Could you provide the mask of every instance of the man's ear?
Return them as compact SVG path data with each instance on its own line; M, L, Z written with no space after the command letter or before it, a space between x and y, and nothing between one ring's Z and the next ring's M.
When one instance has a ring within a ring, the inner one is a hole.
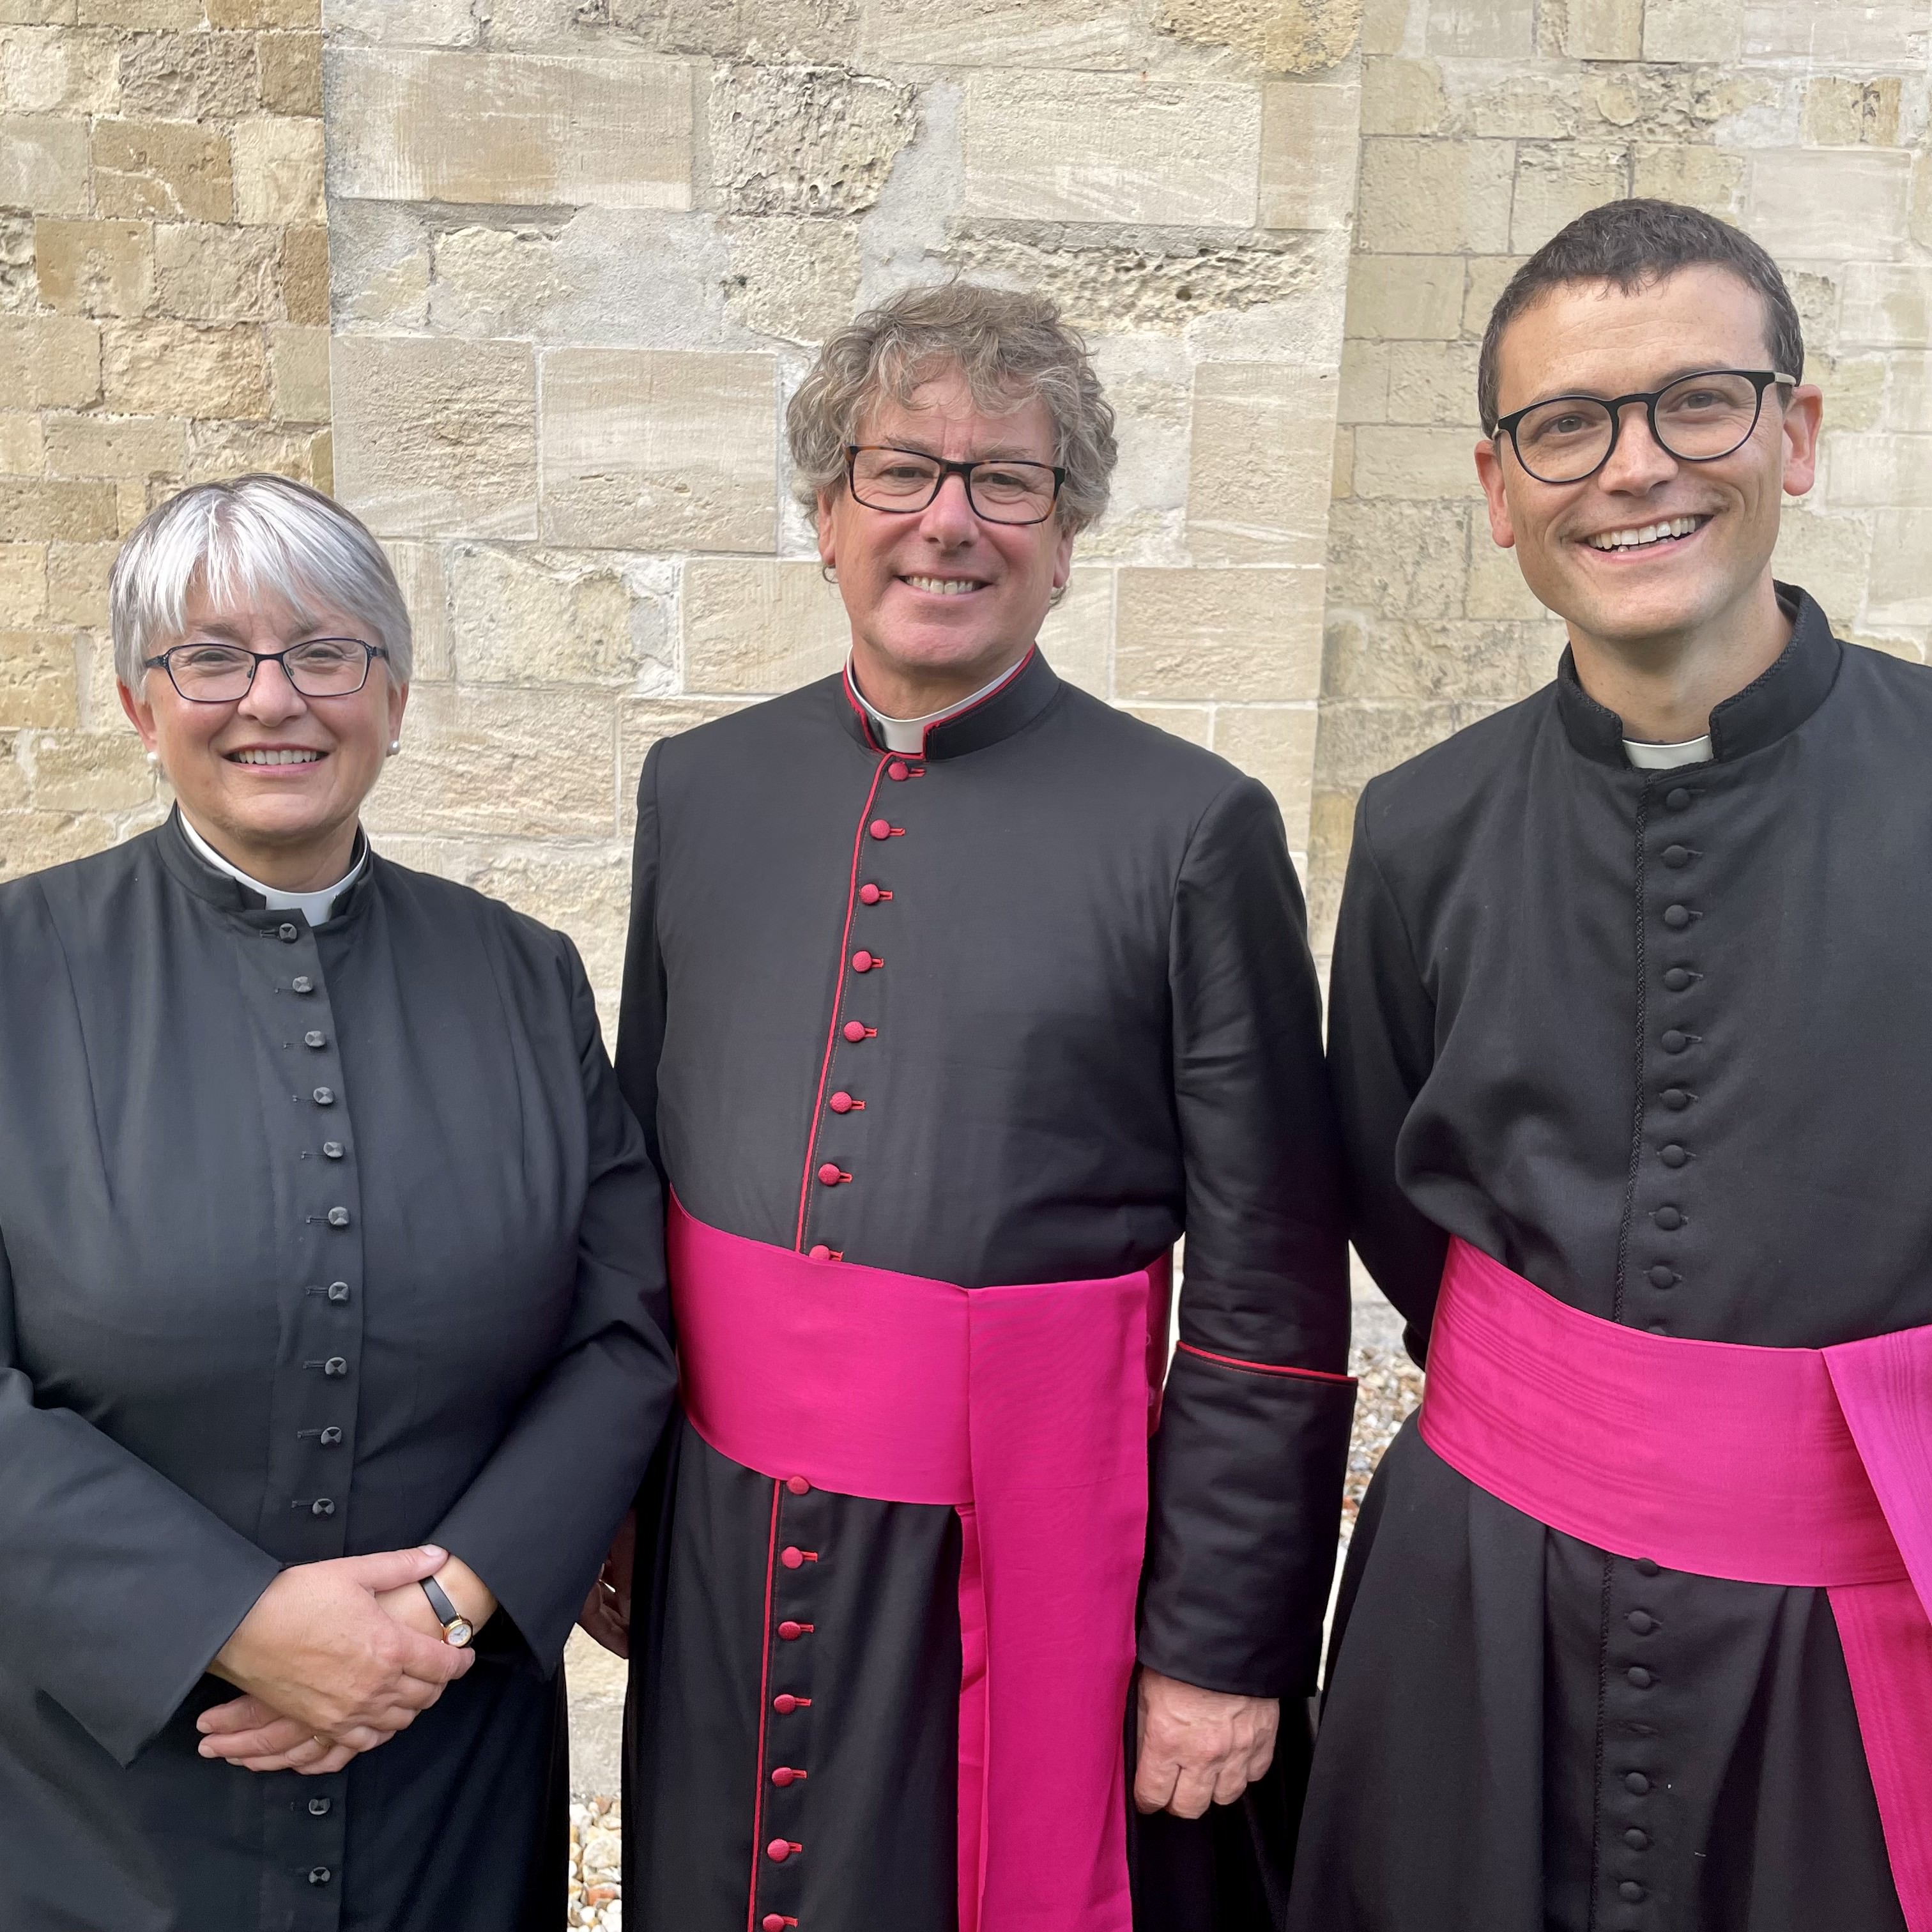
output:
M1784 464L1782 487L1786 494L1796 497L1808 494L1815 482L1822 416L1822 392L1816 384L1802 383L1794 389L1785 407L1782 430Z
M837 557L832 500L830 493L823 490L818 491L814 518L818 550L823 566L836 568Z
M1478 442L1474 452L1478 474L1485 496L1490 526L1495 543L1502 548L1514 548L1516 538L1507 499L1502 460L1496 440L1491 438Z

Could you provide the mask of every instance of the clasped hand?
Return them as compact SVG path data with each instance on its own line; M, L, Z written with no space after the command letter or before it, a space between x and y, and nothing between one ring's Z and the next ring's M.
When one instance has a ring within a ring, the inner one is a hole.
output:
M421 1579L463 1567L434 1546L290 1567L271 1583L209 1667L244 1694L200 1714L201 1754L259 1772L292 1769L311 1775L332 1774L408 1726L475 1664L472 1652L447 1644L419 1584Z
M1279 1701L1204 1690L1144 1667L1139 1673L1137 1721L1138 1748L1134 1798L1143 1814L1164 1810L1184 1818L1198 1818L1212 1803L1231 1803L1267 1771L1272 1760L1279 1726Z

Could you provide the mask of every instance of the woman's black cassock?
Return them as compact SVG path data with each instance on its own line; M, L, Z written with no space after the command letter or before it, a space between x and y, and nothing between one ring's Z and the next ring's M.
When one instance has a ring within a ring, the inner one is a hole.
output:
M1336 1166L1300 898L1272 800L1225 763L1061 684L1037 655L986 702L931 729L924 757L887 758L836 677L655 746L640 780L634 913L617 1059L626 1091L684 1207L733 1234L970 1286L1107 1277L1143 1266L1186 1232L1183 1340L1238 1361L1342 1368L1348 1312ZM951 1509L789 1491L716 1453L685 1427L674 1436L635 1628L626 1920L635 1932L734 1932L772 1918L808 1932L937 1932L954 1922L958 1528ZM1352 1392L1342 1384L1255 1373L1184 1353L1171 1375L1159 1437L1139 1654L1160 1670L1210 1688L1294 1699L1310 1690L1332 1558ZM1219 1881L1214 1828L1156 1826L1135 1846L1143 1925L1268 1923L1250 1840L1284 1873L1298 1776L1221 1814ZM760 1689L811 1702L771 1716L760 1758ZM755 1849L758 1841L780 1835L806 1849L778 1864ZM773 1552L795 1542L820 1560L788 1570ZM832 1188L806 1178L828 1162L854 1177ZM808 1637L773 1642L780 1621L812 1625ZM1283 1757L1300 1770L1291 1708ZM848 967L856 950L884 961L860 976ZM904 836L860 836L876 819Z
M1714 762L1657 772L1629 766L1619 720L1584 693L1567 656L1556 683L1371 784L1360 802L1332 978L1331 1061L1350 1148L1354 1240L1424 1348L1448 1232L1460 1235L1576 1309L1659 1334L1732 1343L1816 1348L1932 1322L1932 674L1834 640L1815 602L1781 590L1795 634L1773 668L1711 715ZM1711 1580L1610 1557L1514 1511L1441 1462L1409 1424L1378 1472L1351 1549L1295 1885L1296 1932L1894 1932L1901 1925L1826 1593Z
M564 1922L559 1654L610 1532L638 1480L670 1400L656 1182L599 1042L590 990L569 941L476 893L375 857L320 928L278 911L196 858L174 820L121 848L0 888L0 1926L26 1932L550 1932ZM432 1540L469 1561L501 1599L472 1670L409 1729L336 1776L261 1775L196 1756L196 1714L236 1694L202 1671L281 1566Z

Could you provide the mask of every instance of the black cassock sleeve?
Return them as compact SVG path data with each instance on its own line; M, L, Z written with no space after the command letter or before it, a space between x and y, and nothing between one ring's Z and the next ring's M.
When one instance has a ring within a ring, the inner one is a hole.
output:
M664 1039L666 992L656 928L658 835L657 790L660 746L653 746L646 758L639 784L633 859L632 897L615 1064L622 1094L643 1130L651 1158L662 1172L657 1128L658 1064Z
M1276 807L1262 785L1243 778L1217 797L1195 832L1176 886L1169 952L1174 1087L1186 1174L1184 1277L1180 1330L1153 1453L1153 1487L1139 1656L1152 1669L1205 1688L1263 1696L1305 1695L1315 1689L1322 1623L1334 1563L1354 1391L1346 1373L1349 1309L1335 1131L1321 1052L1319 992L1306 940L1305 912Z
M1375 1280L1406 1319L1409 1349L1420 1361L1443 1265L1448 1237L1412 1204L1398 1184L1397 1141L1434 1060L1435 1007L1418 966L1408 928L1375 854L1371 831L1372 786L1359 805L1331 966L1328 1064L1346 1149L1349 1235Z
M170 1719L282 1566L154 1468L68 1408L38 1407L33 1384L20 1366L11 1271L0 1230L0 1639L10 1666L56 1701L121 1764L128 1765Z
M670 1411L675 1390L660 1184L604 1050L591 992L574 948L565 940L588 1120L590 1165L579 1239L576 1300L555 1362L525 1399L508 1432L431 1538L464 1559L489 1586L544 1672L554 1670L614 1531L638 1488Z

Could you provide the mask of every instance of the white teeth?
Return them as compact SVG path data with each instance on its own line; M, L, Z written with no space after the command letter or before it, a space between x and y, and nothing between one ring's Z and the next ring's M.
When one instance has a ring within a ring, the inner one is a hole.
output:
M235 754L236 761L247 764L266 766L306 764L318 761L322 754L315 751L283 749L249 749Z
M908 576L905 580L911 586L930 593L943 596L962 594L981 587L976 581L970 580L951 580L928 577Z
M1603 551L1638 547L1668 538L1679 538L1693 533L1700 526L1701 519L1694 516L1682 516L1639 528L1599 534L1587 539L1591 546Z

